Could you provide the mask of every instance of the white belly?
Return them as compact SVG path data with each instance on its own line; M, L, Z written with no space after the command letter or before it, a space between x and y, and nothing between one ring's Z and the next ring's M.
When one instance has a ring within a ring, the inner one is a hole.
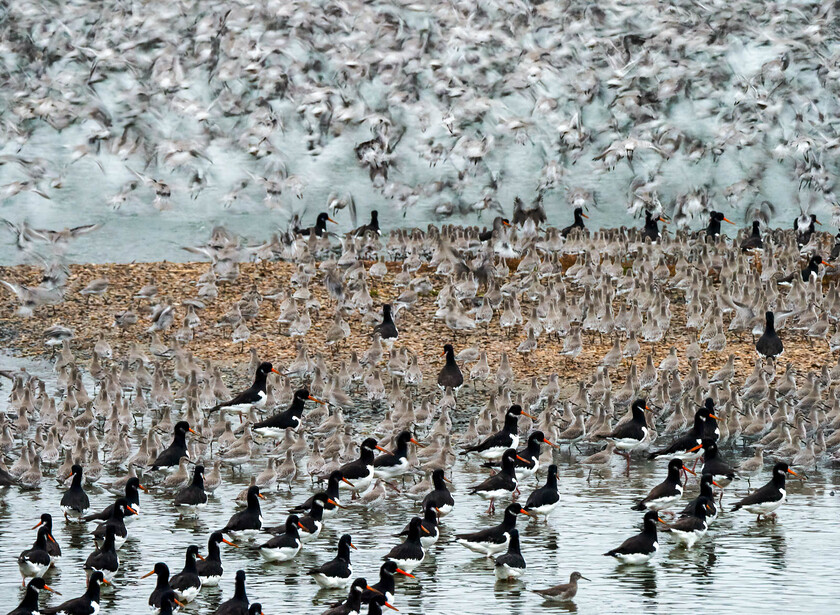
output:
M321 587L327 589L345 588L349 586L352 578L352 569L351 574L346 577L327 577L320 573L313 574L312 576L316 583Z
M320 522L316 522L316 527L315 531L310 533L302 531L300 533L300 539L303 544L306 544L318 538L322 528L322 524Z
M220 575L212 576L200 577L202 582L202 586L213 587L218 586L221 580L222 576Z
M538 515L541 515L546 517L550 515L553 511L559 504L559 500L556 502L551 504L547 504L537 507L528 509L528 512L534 513Z
M521 568L511 567L506 564L495 566L495 574L497 579L502 580L506 580L518 578L525 572L525 568Z
M425 557L425 550L422 555L424 556L419 559L401 559L387 558L397 564L398 567L406 572L410 573L416 568L420 565Z
M785 490L781 490L783 496L777 501L755 504L744 506L744 509L753 514L759 514L764 515L772 513L782 505L786 500L786 494Z
M658 550L658 542L654 542L653 545L654 550L649 553L642 553L620 554L616 555L615 557L625 564L638 564L647 563L655 555Z
M504 541L499 543L481 542L483 543L473 542L462 539L457 540L458 543L472 551L478 553L488 556L505 551L507 550L510 539L510 535L506 533Z
M503 498L512 496L513 490L501 489L496 489L489 491L479 491L475 494L486 500Z
M641 441L636 439L628 438L619 438L613 440L617 448L623 450L633 450L639 447Z
M266 561L281 562L288 561L294 558L300 550L301 545L299 540L296 547L268 548L260 548L260 553Z
M182 591L180 590L175 590L178 597L179 601L184 602L190 602L195 599L201 589L201 585L197 587L189 587Z
M253 433L254 433L264 439L273 439L277 440L282 438L285 434L285 430L280 428L272 427L263 427L259 428L253 429Z
M399 464L390 467L374 468L374 475L375 477L387 480L401 476L407 472L409 468L409 464L407 458L402 458Z
M691 549L697 541L705 535L705 531L684 532L672 529L671 532L677 540L677 542L684 545L687 549Z

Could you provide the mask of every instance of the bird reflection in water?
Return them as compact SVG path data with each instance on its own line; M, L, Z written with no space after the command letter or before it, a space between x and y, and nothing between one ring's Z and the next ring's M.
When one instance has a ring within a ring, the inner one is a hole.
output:
M615 567L614 571L610 573L609 578L614 582L624 587L626 591L634 595L642 596L647 601L653 601L655 607L658 596L657 579L657 572L655 566L648 564L635 565L631 564L623 564Z

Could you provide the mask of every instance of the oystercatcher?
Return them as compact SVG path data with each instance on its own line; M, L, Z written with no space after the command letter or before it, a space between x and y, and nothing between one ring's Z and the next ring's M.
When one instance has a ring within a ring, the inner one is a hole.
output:
M505 509L503 521L499 524L487 529L472 533L455 535L457 542L470 550L488 557L506 550L510 540L510 530L516 528L516 514L532 515L517 503L512 503Z
M674 505L682 496L683 490L680 471L686 471L695 474L693 471L685 467L681 459L675 458L668 463L668 471L666 479L652 489L647 496L632 507L635 510L640 511L647 510L656 512L664 510Z
M774 467L771 480L765 485L742 499L733 506L732 511L736 511L742 508L749 512L757 515L756 521L760 521L762 515L767 517L782 505L786 500L786 474L798 476L785 462L777 462Z
M516 449L519 443L518 422L520 416L525 416L534 419L531 415L523 411L519 403L510 406L505 416L505 421L502 429L488 437L477 445L467 447L459 454L464 455L474 453L487 460L499 460L507 449Z
M257 367L253 384L247 389L241 392L233 398L210 408L207 412L212 412L224 408L228 408L237 412L247 412L252 407L263 407L267 396L266 391L266 381L269 373L280 373L268 362L263 362Z
M310 400L321 404L325 403L310 395L306 388L295 391L292 402L289 408L253 425L252 432L263 438L267 438L280 439L285 433L286 429L290 428L295 431L299 430L302 422L301 419L304 408L305 401Z
M338 544L337 554L335 558L315 568L308 570L307 574L311 576L320 587L326 589L332 589L346 587L350 584L352 573L352 566L350 560L350 548L356 549L349 534L345 534L340 537Z
M605 553L604 556L612 556L623 563L632 564L646 563L655 555L659 547L657 536L656 521L664 523L656 511L648 511L644 516L642 532L625 540L620 546Z

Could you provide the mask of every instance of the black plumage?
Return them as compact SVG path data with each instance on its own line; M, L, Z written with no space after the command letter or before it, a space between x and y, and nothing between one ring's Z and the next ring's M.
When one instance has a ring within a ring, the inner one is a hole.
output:
M352 567L350 559L350 549L355 547L352 543L352 537L348 534L343 534L338 541L337 554L335 558L317 567L312 568L307 571L307 574L313 576L317 583L323 587L336 586L336 583L350 578L352 574Z
M36 529L42 526L46 527L49 536L52 537L52 540L47 540L46 549L48 553L54 560L62 555L61 547L55 539L53 533L53 523L52 516L48 513L42 513L39 523L35 525L32 529Z
M133 510L138 510L139 502L139 490L148 490L140 484L140 479L136 477L132 477L125 483L124 493L124 497ZM90 514L84 517L84 521L107 521L112 515L114 503L112 503L99 512ZM133 516L137 514L133 512L127 516Z
M119 569L119 559L115 543L115 537L116 529L113 525L106 528L105 538L101 546L88 556L83 567L87 571L92 571L97 570L112 575Z
M174 500L174 505L183 511L196 509L200 506L206 505L208 498L205 490L204 479L204 475L205 469L203 465L198 465L194 468L192 482L187 486L180 489Z
M583 209L581 207L577 207L574 211L574 220L572 224L562 229L559 233L564 237L568 237L569 234L576 229L584 229L585 225L582 218L589 218L583 213Z
M199 556L200 558L198 545L188 545L185 555L185 564L182 571L172 576L169 583L179 599L185 602L192 600L200 589L202 583L197 571L196 560Z
M156 575L156 585L149 597L148 602L149 606L153 608L160 608L164 595L174 590L169 583L170 573L168 566L162 562L157 562L151 571L142 576L141 579L144 579L152 575Z
M261 529L262 525L262 517L259 499L264 499L258 486L252 486L248 488L247 497L247 506L245 510L233 514L226 525L222 530L222 532L234 534L238 532L249 531L257 531Z
M179 421L174 425L172 442L164 451L160 453L151 466L151 470L156 470L165 467L170 467L178 465L182 457L189 457L189 454L186 442L186 432L196 434L187 421Z
M55 607L42 607L40 611L42 615L55 615L59 613L66 615L92 615L98 612L100 600L100 583L110 584L101 572L97 571L91 574L86 591L82 596L67 601Z
M31 580L27 586L25 594L18 607L8 613L8 615L31 615L39 613L39 592L44 590L61 595L46 584L43 578L37 577Z
M268 418L253 425L253 431L266 437L278 437L283 434L287 428L291 428L295 430L299 429L301 423L301 419L305 406L305 401L310 400L319 403L324 403L309 394L308 389L299 389L294 394L291 405L285 410L275 414Z
M208 539L208 553L204 560L196 562L197 575L201 578L203 584L208 584L208 579L212 585L216 585L219 579L223 574L223 568L221 558L220 543L224 543L237 548L236 544L224 538L222 532L218 531L212 533Z
M680 473L684 470L694 474L693 471L685 467L681 459L674 458L669 462L667 475L665 480L651 489L647 496L632 507L636 511L651 510L656 511L663 510L680 499L683 492Z
M752 250L763 249L764 246L760 228L760 222L756 219L752 224L752 230L750 235L742 241L740 246L742 251L746 252Z
M90 501L82 486L83 474L83 470L82 466L78 464L74 464L71 469L72 480L70 486L64 493L60 502L60 506L64 513L65 519L70 520L80 520L84 515L90 506Z
M209 409L208 412L212 412L227 407L232 407L236 409L245 409L250 406L263 404L266 398L266 383L269 372L280 373L268 362L263 362L257 367L252 385L229 400L218 404Z
M441 517L449 513L454 508L455 502L446 484L448 480L445 477L444 469L435 469L432 474L432 479L433 489L423 498L421 506L424 511L431 505L440 511Z
M557 466L553 464L549 466L548 473L545 484L531 493L526 501L525 510L536 513L546 515L559 503L558 472Z
M765 314L765 330L761 337L756 341L755 348L759 355L772 360L781 355L784 349L782 341L777 334L775 330L775 324L774 313L768 310Z
M533 419L533 417L522 410L521 406L517 404L513 404L507 411L502 429L489 436L479 443L473 446L466 446L460 454L476 453L483 457L490 459L499 459L506 449L518 447L519 438L518 433L518 419L523 415Z
M643 522L643 530L638 534L629 538L616 548L609 551L604 554L606 556L611 556L630 563L648 561L658 550L657 532L656 525L657 521L663 522L655 511L650 511L645 514Z
M389 602L393 599L395 590L395 574L401 574L408 577L415 578L413 574L407 572L400 569L394 561L388 560L383 563L380 568L380 572L379 581L372 586L373 590L365 590L362 594L361 599L362 603L370 603L377 595L381 595Z
M389 303L382 306L382 322L374 327L374 333L379 334L381 340L388 344L393 344L398 337L398 331L392 317L392 307Z
M246 591L246 573L242 570L237 570L235 580L235 587L234 596L220 605L212 615L249 615L249 602Z
M455 390L459 389L463 384L464 380L463 375L455 359L454 347L450 344L445 344L443 351L441 356L445 356L446 358L444 367L440 371L437 377L437 383L440 388L451 388Z

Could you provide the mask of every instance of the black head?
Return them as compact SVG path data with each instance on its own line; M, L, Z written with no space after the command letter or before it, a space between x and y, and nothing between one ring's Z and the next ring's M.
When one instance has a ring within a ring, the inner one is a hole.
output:
M772 311L768 311L765 313L765 317L766 325L772 327L774 323L774 314Z
M335 482L337 483L342 481L343 479L343 475L341 471L339 470L335 470L330 474L329 479L329 481Z
M71 475L76 476L81 476L83 473L83 469L81 465L77 464L73 464L71 468Z
M360 593L366 589L368 589L368 585L365 578L358 578L353 581L350 591L352 593Z
M644 526L647 531L652 528L655 529L657 521L661 521L657 512L655 511L648 511L644 516Z
M704 520L706 516L712 512L713 508L713 502L707 497L702 495L698 497L695 504L694 515Z
M785 478L786 474L790 474L794 476L798 476L798 474L789 468L788 464L784 462L779 462L775 464L773 470L773 474L774 478L780 477Z
M129 513L130 504L126 498L121 497L116 499L114 503L115 509L120 511L120 514L124 515Z
M43 513L40 517L40 522L37 527L41 525L46 525L44 526L51 527L52 525L52 518L50 514L48 513Z
M752 223L752 228L754 233L758 233L760 229L760 221L756 220L755 219Z
M105 579L104 574L100 571L94 571L90 576L88 582L88 586L97 585L104 583L109 583Z
M329 498L325 492L318 492L313 497L313 506L317 506L324 507L328 502Z
M210 535L208 543L209 542L210 542L218 544L224 541L224 537L222 533L223 532L215 531Z
M668 467L669 475L671 475L685 469L689 471L684 465L683 461L678 458L674 458L669 461Z
M384 574L393 576L397 571L398 567L396 563L391 560L387 560L380 568L380 574Z
M644 410L648 409L645 398L640 398L634 401L631 408L634 416L640 413L644 417Z
M329 215L325 212L321 212L317 217L316 219L318 223L320 226L324 226L329 219Z
M411 432L407 430L404 430L397 435L396 441L399 445L401 443L406 444L414 440L414 437Z
M542 443L546 440L543 432L539 430L536 430L529 435L528 440L529 444L532 442L538 443Z
M573 212L575 216L579 216L583 215L583 209L584 208L578 207L574 209L574 212Z
M367 438L362 442L361 446L362 450L373 451L380 448L377 443L376 439L371 437L372 438Z
M506 507L505 512L507 514L517 515L518 514L523 514L530 515L520 504L516 503L512 503Z
M126 483L126 491L135 490L139 489L140 485L140 481L138 477L130 477Z
M235 580L238 582L244 583L245 579L246 579L246 575L244 570L238 570L235 576Z
M271 372L277 373L270 362L261 362L257 369L257 373L263 376L267 376Z
M372 210L371 213L371 220L374 221L378 220L378 211L376 210Z
M43 578L39 577L35 577L29 582L28 586L38 591L45 589L47 587L46 583Z
M259 499L266 499L260 492L260 488L255 485L249 487L247 494L247 501L249 506L259 503Z
M517 456L515 449L507 449L503 454L501 460L502 466L513 466Z
M339 542L339 547L340 549L343 545L346 549L351 547L355 548L352 543L352 539L350 534L345 534L340 537Z
M199 547L196 545L189 545L186 550L186 555L188 559L194 559L198 556L199 552Z
M188 432L195 433L191 428L187 421L178 421L174 427L174 433L185 434Z
M261 604L259 603L252 603L249 607L248 615L263 615L262 610Z
M518 404L513 404L509 409L507 414L515 416L521 416L523 413L522 407Z
M810 263L812 267L816 267L824 262L823 258L820 254L816 253L810 257Z
M558 475L558 466L555 464L551 464L548 469L548 475L550 476L557 477Z
M159 577L166 578L168 579L170 572L168 567L164 562L159 562L154 565L153 573Z
M287 532L294 531L298 530L299 524L299 518L296 514L291 514L287 517L285 525Z
M443 348L443 352L448 356L446 357L453 356L454 356L454 347L450 344L445 344Z
M383 315L386 316L390 316L392 312L392 306L389 304L384 304L382 307Z

